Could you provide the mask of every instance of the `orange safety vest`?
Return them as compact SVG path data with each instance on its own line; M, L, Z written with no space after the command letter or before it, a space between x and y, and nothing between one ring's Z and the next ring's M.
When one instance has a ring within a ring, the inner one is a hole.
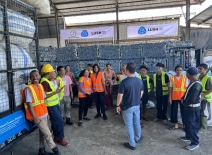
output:
M83 90L87 93L91 93L91 87L90 89L91 85L91 80L89 77L87 81L86 79L87 78L83 76L82 78L81 76L83 83L83 87L82 85ZM78 98L86 98L86 95L82 93L80 89L78 89Z
M172 100L181 100L185 93L187 88L186 87L186 83L187 79L186 76L182 75L180 78L180 80L178 80L176 76L172 76L171 78L172 84L172 89L173 87L172 92Z
M43 116L48 113L47 107L46 106L44 102L44 90L42 85L40 84L38 84L38 88L33 84L31 84L26 87L25 88L23 92L24 105L26 113L26 119L29 120L33 120L33 118L28 108L28 106L26 102L26 100L25 93L24 93L27 88L29 88L32 98L32 103L31 103L35 113L36 117L40 117Z
M102 79L103 73L102 72L98 72L98 74L96 78L95 73L90 74L90 76L92 83L93 88L93 92L104 92L104 87L103 86Z

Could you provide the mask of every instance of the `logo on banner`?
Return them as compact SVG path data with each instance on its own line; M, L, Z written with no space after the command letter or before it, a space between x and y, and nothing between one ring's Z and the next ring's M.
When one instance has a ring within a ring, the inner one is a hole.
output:
M142 34L140 35L145 34L146 34L146 28L143 26L141 26L138 31L138 34Z
M70 34L72 37L76 37L76 31L74 30L70 32Z
M87 30L83 30L81 33L81 36L84 37L88 37L88 31Z

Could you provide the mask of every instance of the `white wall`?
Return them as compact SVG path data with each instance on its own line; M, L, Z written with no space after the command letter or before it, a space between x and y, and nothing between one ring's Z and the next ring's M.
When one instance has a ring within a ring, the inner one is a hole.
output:
M48 38L44 39L39 39L39 46L43 46L48 47L48 46L57 47L57 38ZM64 40L60 40L60 43L61 47L65 47L65 41Z

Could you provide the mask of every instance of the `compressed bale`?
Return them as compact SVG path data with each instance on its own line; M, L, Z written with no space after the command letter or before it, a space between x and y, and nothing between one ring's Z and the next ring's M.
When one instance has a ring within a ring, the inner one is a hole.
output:
M148 67L148 72L151 73L155 73L156 71L156 64L159 62L164 64L165 66L164 71L168 70L167 69L167 58L145 58L144 61L144 65Z
M126 60L121 60L121 65L126 65L128 63L134 63L136 66L136 72L139 72L139 68L143 62L143 59L129 59L131 60L128 59Z
M13 69L18 68L34 67L35 67L35 65L32 60L28 53L22 48L16 45L12 44L10 44L11 52L12 63L12 67ZM0 45L5 51L6 47L5 44L0 44Z
M9 32L10 32L26 36L33 37L35 32L35 28L34 23L31 19L30 17L21 14L21 13L8 9L7 12L8 16ZM31 44L32 40L32 39L20 37L12 35L10 35L10 43L15 44L23 48L27 48L30 42ZM3 21L3 9L4 8L0 7L0 30L2 31L4 30ZM0 38L2 41L3 37L3 34L0 34Z
M7 111L8 109L9 111L9 99L8 94L5 88L0 87L0 102L1 100L0 105L0 113L3 112Z
M6 55L5 51L0 45L0 70L6 70L7 68Z
M52 47L47 47L39 46L40 61L56 61L56 48Z
M111 60L118 59L116 60L120 59L120 46L118 45L99 45L99 59L104 60Z
M0 85L2 85L6 83L7 83L7 73L0 73Z
M92 61L79 61L78 64L78 70L80 71L87 68L87 65L90 64L95 65L93 64L98 64L100 63L96 60ZM100 69L104 69L102 68L100 67ZM72 68L73 68L73 67L72 66Z
M80 46L77 48L78 54L78 59L83 61L86 60L96 60L98 56L98 46L96 45L92 45L94 46Z
M58 48L56 48L56 60L59 61L65 61L74 60L78 60L76 46L73 45L73 46Z
M121 45L120 47L121 55L121 59L139 59L141 56L141 44L133 44L129 45Z
M145 57L167 57L166 48L166 43L162 42L160 43L147 43L142 45L142 56Z

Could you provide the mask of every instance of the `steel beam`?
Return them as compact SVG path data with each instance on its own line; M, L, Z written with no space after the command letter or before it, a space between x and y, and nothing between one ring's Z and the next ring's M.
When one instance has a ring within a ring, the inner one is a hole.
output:
M60 45L60 37L59 30L58 17L58 11L59 10L55 9L55 22L56 30L57 42L57 46L59 49Z
M119 7L118 0L116 2L116 21L117 35L117 42L115 43L119 44Z
M190 38L190 0L186 0L186 37L185 38L187 42Z

